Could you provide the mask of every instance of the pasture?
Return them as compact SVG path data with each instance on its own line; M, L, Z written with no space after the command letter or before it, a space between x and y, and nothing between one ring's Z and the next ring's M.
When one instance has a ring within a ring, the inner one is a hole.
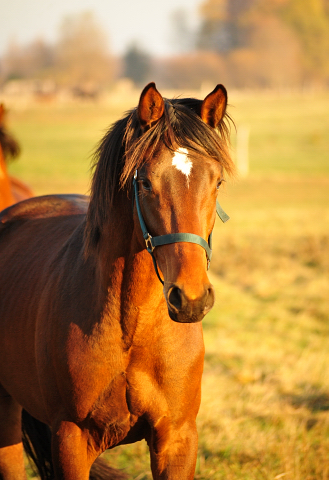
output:
M245 94L229 92L230 113L238 126L244 124L250 127L250 176L228 180L219 196L219 202L232 219L224 225L217 220L214 236L214 250L210 276L216 288L216 305L203 321L206 350L202 403L198 418L199 450L195 479L230 480L329 480L329 262L329 94ZM10 166L10 171L30 185L36 194L59 193L88 193L90 172L90 154L106 128L126 110L137 103L138 93L135 98L83 104L31 104L7 103L10 110L8 126L20 142L22 149L21 158ZM132 479L145 480L151 478L146 445L141 443L119 448L105 454L113 465L125 469Z

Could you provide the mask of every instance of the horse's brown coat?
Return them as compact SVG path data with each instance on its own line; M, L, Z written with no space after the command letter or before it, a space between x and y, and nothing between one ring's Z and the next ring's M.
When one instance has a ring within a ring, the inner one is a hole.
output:
M51 196L28 200L5 211L0 218L0 419L6 427L0 431L0 475L5 480L23 479L20 441L21 437L19 417L21 406L37 419L52 428L52 454L56 480L87 480L92 463L105 449L145 438L150 448L152 472L155 479L185 480L193 478L197 451L196 417L200 403L200 390L204 351L201 322L196 321L192 313L200 308L200 302L212 289L206 274L206 258L202 248L194 244L181 243L158 247L155 254L165 282L164 291L155 274L151 258L146 250L136 213L126 189L117 189L114 200L101 215L96 213L94 190L89 208L87 200L79 196ZM189 152L194 159L188 189L182 173L172 167L172 150L163 144L140 164L138 177L140 197L144 217L152 234L190 232L208 238L214 224L217 187L223 173L223 165L199 148ZM141 134L154 129L164 113L164 100L151 83L142 94L138 110ZM188 303L179 323L171 320L168 314L170 292L173 284ZM219 121L217 109L213 116L204 105L206 123ZM223 94L217 104L224 116ZM12 461L18 466L10 472L9 465ZM212 111L216 101L210 96ZM147 103L156 101L157 109ZM197 315L199 321L206 312Z

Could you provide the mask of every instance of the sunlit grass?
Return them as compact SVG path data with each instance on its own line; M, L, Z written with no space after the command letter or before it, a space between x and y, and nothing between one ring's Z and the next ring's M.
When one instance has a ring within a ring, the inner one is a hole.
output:
M250 140L249 151L251 172L259 174L269 173L273 174L280 173L291 175L301 174L309 176L327 174L329 173L329 161L328 157L329 145L329 122L328 113L329 97L328 92L318 96L308 93L296 95L265 94L249 95L238 94L232 93L230 100L232 106L230 112L238 127L242 125L248 126L250 130Z

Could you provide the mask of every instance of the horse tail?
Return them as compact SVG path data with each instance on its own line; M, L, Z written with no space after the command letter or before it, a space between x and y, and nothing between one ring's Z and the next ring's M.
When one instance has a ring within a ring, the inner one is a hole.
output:
M36 419L23 409L22 414L22 425L23 443L24 449L29 459L34 465L37 473L40 477L41 480L54 480L54 474L51 451L51 429L45 424ZM121 471L111 467L101 458L97 458L90 470L90 480L125 480L128 478L126 474Z
M24 449L29 459L34 465L38 474L42 480L53 480L54 475L51 452L51 429L45 424L36 419L23 409L22 414L22 437Z

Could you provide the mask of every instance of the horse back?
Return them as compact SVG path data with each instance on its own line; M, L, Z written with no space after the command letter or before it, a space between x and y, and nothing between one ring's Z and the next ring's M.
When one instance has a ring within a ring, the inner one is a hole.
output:
M3 210L0 214L0 267L2 271L2 277L0 281L0 288L6 276L12 276L16 284L23 280L25 269L25 275L36 271L40 274L42 270L48 273L50 263L57 257L58 253L70 238L78 226L82 232L78 237L83 237L83 225L88 205L88 197L80 195L49 195L41 197L35 197L18 203Z
M0 214L0 222L2 228L16 221L21 220L52 217L86 214L89 202L89 198L83 195L68 194L66 195L49 195L38 197L34 197L18 203L3 210Z

